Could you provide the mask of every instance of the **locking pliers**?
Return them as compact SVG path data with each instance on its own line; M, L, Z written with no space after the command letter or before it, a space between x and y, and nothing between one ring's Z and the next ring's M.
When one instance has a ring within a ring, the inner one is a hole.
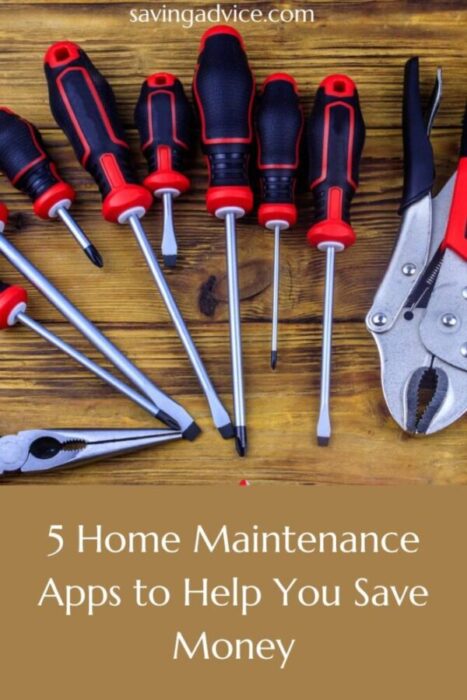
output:
M467 409L467 114L464 119L460 158L457 169L435 198L431 196L434 179L434 158L429 136L432 124L441 99L442 75L438 68L435 85L427 111L423 113L419 83L419 58L411 58L405 66L403 120L404 150L404 188L401 208L402 218L398 240L385 276L378 290L366 320L367 327L374 337L380 354L383 392L391 415L401 428L412 434L430 434L445 428L463 415Z
M0 475L17 471L30 473L75 466L88 461L114 456L152 446L156 444L182 438L182 432L168 429L154 429L102 430L97 429L81 430L29 430L6 436L0 437Z

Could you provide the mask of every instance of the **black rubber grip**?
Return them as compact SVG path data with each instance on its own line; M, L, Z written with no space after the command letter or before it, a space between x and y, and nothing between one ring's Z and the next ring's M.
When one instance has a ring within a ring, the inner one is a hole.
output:
M309 155L309 185L314 194L315 214L315 223L331 219L350 223L350 205L359 180L359 165L365 137L365 127L356 86L347 75L331 75L322 82L317 92L313 108L308 121L307 136Z
M201 139L203 151L208 156L210 167L210 187L249 186L248 161L253 139L252 114L255 86L241 38L236 31L229 28L216 28L215 32L208 31L204 36L195 75L193 89L201 123Z
M143 83L138 101L135 108L134 118L140 137L142 150L148 162L150 173L157 171L160 167L158 160L158 148L164 146L170 148L171 167L174 171L183 172L185 156L191 145L193 136L193 112L180 80L169 74L161 73L151 76Z
M5 108L0 108L0 169L15 187L30 197L33 203L52 187L63 182L57 173L50 157L46 151L40 134L36 127L16 114Z
M421 98L419 80L419 61L418 56L408 60L405 66L403 104L403 132L404 154L404 181L401 211L418 201L431 191L434 183L435 175L434 156L427 129Z
M467 157L467 104L466 104L464 112L462 132L460 152L460 157Z
M137 181L130 162L130 154L124 131L119 118L115 99L112 89L107 81L95 67L84 51L78 46L69 42L61 42L50 47L45 57L45 69L49 90L49 96L51 109L57 123L69 139L80 162L94 178L104 199L114 189L125 184L136 184Z
M290 77L272 76L266 80L256 111L256 127L258 142L258 167L260 175L263 203L293 204L295 180L299 161L299 150L303 121L303 116L295 83Z

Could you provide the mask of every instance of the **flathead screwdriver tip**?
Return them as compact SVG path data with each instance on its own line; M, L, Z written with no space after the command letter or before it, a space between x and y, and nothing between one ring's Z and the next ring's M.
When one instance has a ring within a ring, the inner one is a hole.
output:
M163 260L165 267L172 268L176 266L177 259L177 255L163 255Z
M278 352L276 351L272 351L271 354L271 369L274 370L275 370L277 366Z
M323 447L328 446L330 441L331 433L331 426L329 414L329 410L321 411L318 422L316 434L317 438L317 442L318 446Z
M247 448L247 431L245 426L235 426L235 437L237 453L242 457L246 456Z
M102 269L104 265L102 257L94 245L92 244L83 249L84 251L91 262L96 266Z
M224 439L230 439L235 437L235 430L233 425L231 422L218 428L219 432Z

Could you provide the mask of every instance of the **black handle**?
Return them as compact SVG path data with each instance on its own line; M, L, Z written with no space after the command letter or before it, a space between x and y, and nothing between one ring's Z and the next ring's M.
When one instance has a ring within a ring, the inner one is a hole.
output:
M433 186L435 175L434 156L427 129L421 98L419 80L419 61L418 56L408 60L405 66L404 81L403 110L404 175L404 183L401 210L416 202L430 192Z
M224 207L237 206L245 211L252 209L253 199L249 184L248 165L253 139L252 115L255 87L241 36L237 31L230 27L219 26L209 30L203 35L193 87L201 123L201 139L203 151L208 156L210 173L209 189L207 199L208 210L213 213Z
M303 116L299 100L296 82L291 76L283 73L270 75L265 81L256 112L256 127L258 142L258 169L260 175L262 203L258 213L260 225L264 225L273 220L282 220L291 225L296 222L296 209L294 205L295 182L299 163L299 152L303 121Z
M128 212L135 209L144 211L151 205L151 197L148 191L138 184L130 160L130 152L118 114L114 94L109 84L96 68L83 50L76 44L69 42L59 42L50 47L45 56L45 71L48 83L51 110L57 122L68 138L80 162L96 181L103 198L103 211L105 218L111 221L122 221Z
M189 188L189 180L183 173L185 162L185 157L191 146L193 131L193 112L180 80L168 73L157 73L147 78L143 83L138 101L135 108L135 122L139 132L142 150L148 162L149 174L144 183L154 194L163 189L173 189L180 193Z
M314 224L308 233L309 244L318 246L328 242L334 242L345 247L351 245L355 240L355 235L350 225L350 206L359 181L359 165L365 137L365 127L355 83L346 75L332 75L323 80L317 92L313 109L308 120L309 185L314 197L315 214Z
M46 218L54 215L54 210L62 201L68 205L75 199L75 190L61 179L52 160L46 151L40 134L36 127L7 108L0 108L0 168L15 187L30 197L34 204L34 210L37 215Z

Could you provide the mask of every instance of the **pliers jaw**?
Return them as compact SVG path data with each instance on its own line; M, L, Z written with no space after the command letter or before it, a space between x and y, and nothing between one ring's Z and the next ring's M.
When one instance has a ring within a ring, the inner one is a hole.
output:
M0 474L19 471L25 473L33 473L74 466L102 458L109 458L165 442L182 438L182 432L166 429L100 430L96 429L82 430L31 430L0 438Z

